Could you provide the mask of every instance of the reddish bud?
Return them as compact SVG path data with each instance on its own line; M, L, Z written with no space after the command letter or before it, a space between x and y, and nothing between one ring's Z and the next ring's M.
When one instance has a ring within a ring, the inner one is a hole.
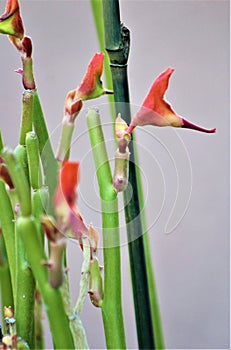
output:
M82 107L83 104L81 99L79 99L77 94L76 90L71 90L67 95L66 97L64 111L65 109L65 114L68 113L72 118L70 119L74 120L80 111Z

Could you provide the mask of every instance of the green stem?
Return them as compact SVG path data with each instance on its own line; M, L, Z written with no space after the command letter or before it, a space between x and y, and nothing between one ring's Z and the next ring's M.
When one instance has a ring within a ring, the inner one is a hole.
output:
M29 184L24 171L21 165L16 158L11 150L5 148L2 153L2 156L8 168L11 177L17 192L19 199L20 203L20 207L21 213L23 216L27 216L31 214L31 193Z
M17 321L16 325L17 329L17 334L25 341L26 341L31 349L35 348L34 319L34 314L35 292L35 281L31 270L25 258L25 253L22 241L16 229L16 292L15 313L15 317Z
M124 202L127 203L125 207L125 216L126 220L130 262L135 310L138 341L140 348L155 348L154 333L153 329L150 302L144 245L139 203L135 161L133 142L130 142L130 148L131 155L129 165L129 181L133 190L133 194L131 198L128 187L124 192ZM129 93L127 71L127 64L129 52L130 38L128 29L124 27L121 28L119 6L119 0L103 0L104 23L105 31L105 44L110 58L113 83L114 97L116 104L116 109L117 113L121 113L123 119L129 124L131 120L129 101Z
M91 145L94 158L101 199L102 213L103 236L104 252L104 296L102 304L102 313L107 346L110 349L122 349L126 347L121 299L121 281L120 258L120 242L119 231L118 208L117 195L113 187L111 171L107 155L99 114L94 110L89 110L87 113L87 121Z
M152 316L154 330L156 346L157 349L165 349L161 318L159 307L157 290L155 281L153 265L152 264L152 260L150 248L149 236L148 235L146 219L144 207L144 199L142 185L141 175L139 169L137 169L137 176L138 190L140 203L142 224L143 232L144 232L143 239L145 255L147 270L148 283L150 299ZM135 151L136 159L137 161L138 156L136 147L134 149ZM136 145L134 142L134 146Z
M105 53L104 62L104 71L105 75L106 85L108 89L112 90L113 86L111 72L110 67L110 63L108 55L106 53L104 41L104 27L102 19L103 19L103 15L102 0L91 0L92 13L93 13L95 24L99 41L100 51ZM108 100L110 103L111 114L114 121L115 115L114 96L112 95L108 95Z
M4 319L3 312L4 305L5 306L11 306L14 308L13 298L12 289L11 278L10 273L9 266L7 262L4 262L6 263L2 266L0 266L0 279L1 297L2 315L2 319ZM5 323L4 326L4 332L6 331L5 327Z
M7 254L10 272L13 291L14 299L15 302L16 284L15 279L16 268L16 264L15 241L15 220L14 213L12 207L11 202L5 187L5 183L0 180L0 218L2 230L3 235Z
M20 129L20 136L19 141L20 145L25 145L26 141L26 133L32 130L32 124L33 104L33 99L34 91L30 90L26 90L23 92L22 99L22 115Z
M41 158L44 171L45 179L45 183L49 189L49 202L48 213L55 215L53 205L53 197L57 187L57 182L58 164L54 156L45 121L39 98L37 91L35 91L34 94L33 117L33 122L36 134L38 138L39 144L39 150Z
M35 349L40 349L40 350L44 349L44 340L43 331L42 316L43 312L42 307L42 300L40 294L38 290L36 290L35 305L34 313L35 315L35 320L34 318L35 326Z
M49 195L47 187L42 187L39 189L34 191L32 195L32 209L33 215L35 219L37 226L38 231L40 235L40 239L42 243L43 245L44 243L44 232L41 223L41 214L47 213L46 212L46 210L48 201L48 197Z
M30 183L32 187L32 188L36 190L40 188L42 184L42 178L40 166L39 148L38 144L38 140L36 134L33 132L28 132L26 136L26 146L28 162L29 170Z
M75 313L80 314L83 308L84 302L86 298L87 293L89 289L89 278L90 278L89 274L90 264L91 254L90 249L90 245L89 241L87 237L86 237L82 239L83 245L83 257L84 259L82 265L81 272L80 287L78 299L75 308Z
M62 123L62 131L60 140L56 156L56 159L61 162L65 161L63 160L68 160L70 156L71 142L75 124L74 125L74 120L70 122L70 118L69 114L65 114Z
M29 262L36 280L44 302L50 325L52 335L57 349L74 349L73 338L69 326L69 321L65 312L62 298L59 289L55 289L51 288L48 282L48 276L47 267L42 265L41 262L46 260L46 256L42 244L40 240L35 221L32 217L20 217L17 222L18 231L23 242L27 258ZM36 247L36 249L32 249L32 247Z
M9 307L10 305L14 309L13 293L9 265L7 260L7 256L5 248L4 240L2 235L0 235L0 283L1 299L2 321L4 318L4 306ZM5 322L4 324L4 332L6 332Z
M65 311L69 318L70 322L70 328L72 333L75 346L75 349L87 349L89 348L84 328L78 314L73 308L71 300L67 275L65 275L63 283L60 289L63 298Z

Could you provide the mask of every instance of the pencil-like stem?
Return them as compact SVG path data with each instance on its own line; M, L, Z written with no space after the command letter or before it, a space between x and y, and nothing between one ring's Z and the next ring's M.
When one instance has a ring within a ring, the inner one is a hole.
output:
M4 242L3 235L0 234L0 286L1 300L2 310L1 311L2 319L4 319L4 306L9 307L7 306L12 306L13 310L14 308L13 293L11 280L11 276L6 251ZM5 322L3 325L4 334L6 331Z
M37 91L34 92L33 117L33 123L35 130L39 143L39 150L43 167L45 178L45 183L49 189L49 198L48 213L55 216L53 202L53 198L55 191L57 187L57 180L58 164L55 158L51 144L44 116L42 109Z
M7 253L10 272L13 291L14 301L15 303L16 283L15 281L16 277L15 275L16 271L16 264L15 241L15 218L10 199L7 192L4 182L0 180L0 218L3 236Z
M25 145L26 141L26 133L32 130L32 124L33 104L33 99L34 91L30 90L26 90L23 92L22 99L22 115L20 129L20 136L19 141L20 145Z
M90 139L96 170L100 193L102 212L103 240L104 250L104 295L102 303L102 313L107 346L110 349L122 349L126 348L121 298L121 281L120 258L120 243L119 230L118 209L117 194L113 187L112 177L103 135L99 114L94 110L89 110L87 113L87 121Z
M148 283L143 237L142 225L141 222L136 171L133 142L130 142L130 148L131 155L129 165L129 181L133 190L133 194L131 197L128 189L124 191L124 202L127 203L125 207L125 215L127 227L127 233L129 244L129 252L133 290L133 295L135 308L138 342L140 348L155 348L154 335L152 321ZM129 92L127 72L127 66L130 44L130 36L129 31L126 27L121 26L120 19L119 0L103 0L103 9L105 33L105 45L110 58L113 83L114 97L116 105L116 109L117 113L121 113L123 119L129 124L131 120L129 101Z
M39 287L44 303L47 307L46 310L48 317L52 334L55 344L56 349L74 349L73 338L69 326L69 321L65 312L62 298L59 289L55 289L51 288L48 282L48 276L47 267L42 265L41 262L46 260L46 256L41 242L39 236L35 221L32 217L20 217L17 222L17 229L22 240L26 252L27 258ZM32 249L32 247L36 247L36 249Z

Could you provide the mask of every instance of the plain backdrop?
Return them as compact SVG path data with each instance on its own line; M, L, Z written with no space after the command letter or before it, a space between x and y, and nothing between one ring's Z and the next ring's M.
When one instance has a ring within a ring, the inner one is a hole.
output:
M178 113L193 122L208 128L217 127L217 134L209 135L183 129L159 128L153 127L137 128L137 143L144 188L146 215L165 339L166 349L229 349L229 315L229 164L229 1L216 0L154 1L137 1L125 0L120 2L122 22L131 30L131 46L128 70L132 111L136 111L141 104L155 77L169 66L175 68L166 97ZM89 1L34 1L21 1L21 10L27 34L32 37L35 76L39 93L54 147L58 141L66 93L80 83L89 61L99 49ZM21 99L22 87L20 77L13 71L21 66L20 57L5 36L0 36L0 84L1 128L5 143L13 147L17 146L21 109ZM87 223L92 222L101 233L100 203L85 119L84 109L77 119L71 158L75 160L81 160L81 180L79 190L79 207ZM121 196L119 196L121 215L121 241L123 288L123 305L128 349L137 349L133 304L129 272L129 264ZM91 349L105 349L105 343L100 310L93 307L87 299L81 316ZM76 242L68 241L68 254L73 302L77 299L82 259L82 255ZM85 108L96 106L100 109L110 159L113 159L114 145L112 138L111 120L106 95L97 100L85 103ZM46 347L50 349L52 345L47 321L45 319L46 337ZM0 13L4 12L5 1L0 0ZM102 264L102 249L98 255Z

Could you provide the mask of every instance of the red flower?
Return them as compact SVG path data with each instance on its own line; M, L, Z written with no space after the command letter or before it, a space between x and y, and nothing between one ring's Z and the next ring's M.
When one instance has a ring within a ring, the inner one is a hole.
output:
M24 35L24 30L22 20L20 14L20 12L18 0L8 0L6 7L5 12L0 18L0 33L12 35L16 37L17 38L22 39Z
M169 103L164 99L164 95L168 87L169 80L174 70L171 68L167 68L164 72L160 74L154 82L148 94L143 103L141 108L135 115L131 122L127 131L130 134L137 125L141 126L145 125L164 126L170 126L177 127L188 128L208 133L212 133L216 132L216 129L212 129L208 130L193 124L180 116L174 111Z

